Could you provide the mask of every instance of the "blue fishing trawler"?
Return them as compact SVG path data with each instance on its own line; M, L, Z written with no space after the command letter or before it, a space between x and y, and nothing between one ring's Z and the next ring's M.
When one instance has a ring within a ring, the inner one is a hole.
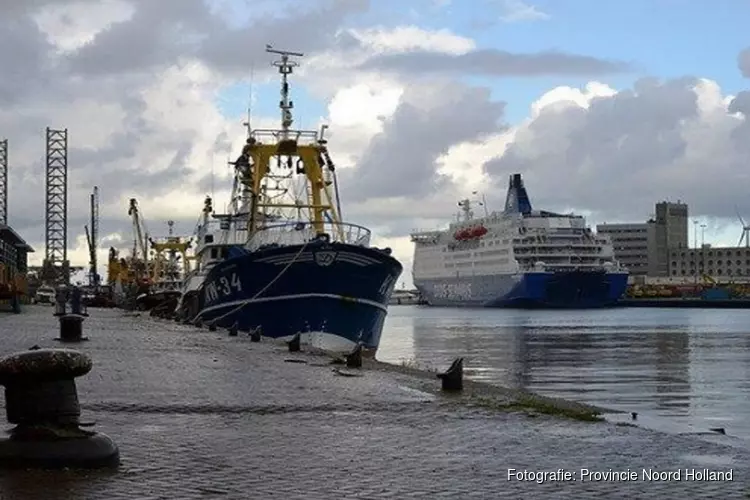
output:
M325 126L319 131L294 130L288 78L297 64L289 58L303 55L270 48L266 51L281 56L275 63L281 75L281 127L277 129L252 129L248 123L248 137L241 154L235 162L235 188L231 213L212 216L221 223L217 232L199 231L197 266L192 276L193 302L183 307L197 312L194 318L223 327L235 325L242 331L259 331L265 336L289 340L299 332L302 342L324 349L342 351L361 343L365 354L374 355L378 346L390 298L402 270L400 262L391 255L391 249L373 247L370 243L371 231L366 227L342 221L336 174L324 136ZM204 211L205 224L209 223L210 201Z

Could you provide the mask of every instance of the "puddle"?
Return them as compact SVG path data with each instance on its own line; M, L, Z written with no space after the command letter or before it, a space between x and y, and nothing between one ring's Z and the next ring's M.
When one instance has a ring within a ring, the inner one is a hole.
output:
M165 428L164 426L156 425L145 425L137 428L136 430L140 432L149 433L157 433L162 432L166 429Z
M436 397L435 395L406 386L398 386L398 388L409 394L415 396L418 400L425 401L435 401Z

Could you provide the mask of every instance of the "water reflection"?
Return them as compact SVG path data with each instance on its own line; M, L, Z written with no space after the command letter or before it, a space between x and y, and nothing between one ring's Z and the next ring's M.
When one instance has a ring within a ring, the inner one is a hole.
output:
M517 388L590 402L628 411L650 412L705 426L708 419L714 425L718 419L738 433L750 436L750 420L743 417L750 408L746 397L750 391L746 371L750 364L750 344L745 326L746 311L730 311L631 309L588 311L523 311L476 309L457 309L398 306L390 309L378 357L393 362L407 359L422 365L446 368L455 356L466 356L466 376Z

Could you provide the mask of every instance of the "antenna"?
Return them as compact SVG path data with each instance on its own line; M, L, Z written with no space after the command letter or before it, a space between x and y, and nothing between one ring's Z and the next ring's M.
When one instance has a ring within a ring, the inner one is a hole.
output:
M292 112L293 106L293 101L289 100L289 92L288 75L292 74L293 68L300 65L296 62L288 60L290 56L303 57L304 53L298 52L286 51L274 49L270 44L266 44L266 52L280 55L281 59L273 62L272 65L279 68L279 72L282 76L281 99L279 106L281 110L281 118L283 139L287 139L289 130L293 122Z
M211 185L210 190L211 194L211 198L214 198L214 152L212 148L211 154L211 158L210 163L211 161Z
M250 72L249 100L247 110L247 121L242 123L247 128L248 138L251 132L251 126L252 108L254 97L254 63L251 61Z
M489 212L487 207L485 194L483 192L481 195L481 201L477 203L483 207L486 218L487 217L489 216ZM478 195L478 191L474 191L473 190L472 195Z

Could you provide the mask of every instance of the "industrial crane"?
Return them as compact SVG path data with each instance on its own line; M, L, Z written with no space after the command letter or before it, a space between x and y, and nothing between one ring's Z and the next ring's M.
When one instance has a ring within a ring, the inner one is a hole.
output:
M131 198L128 213L131 217L133 226L133 238L132 261L134 274L136 279L146 278L149 273L149 240L144 221L139 209L136 198Z
M140 212L136 198L131 198L128 214L131 216L133 227L133 247L132 258L141 260L146 264L148 261L148 252L149 248L148 241L148 235L145 229L145 225Z
M88 226L84 226L87 240L90 259L89 266L89 285L98 290L100 282L98 272L97 254L99 230L99 204L98 187L94 185L93 192L90 196L90 204L91 228L90 232Z

